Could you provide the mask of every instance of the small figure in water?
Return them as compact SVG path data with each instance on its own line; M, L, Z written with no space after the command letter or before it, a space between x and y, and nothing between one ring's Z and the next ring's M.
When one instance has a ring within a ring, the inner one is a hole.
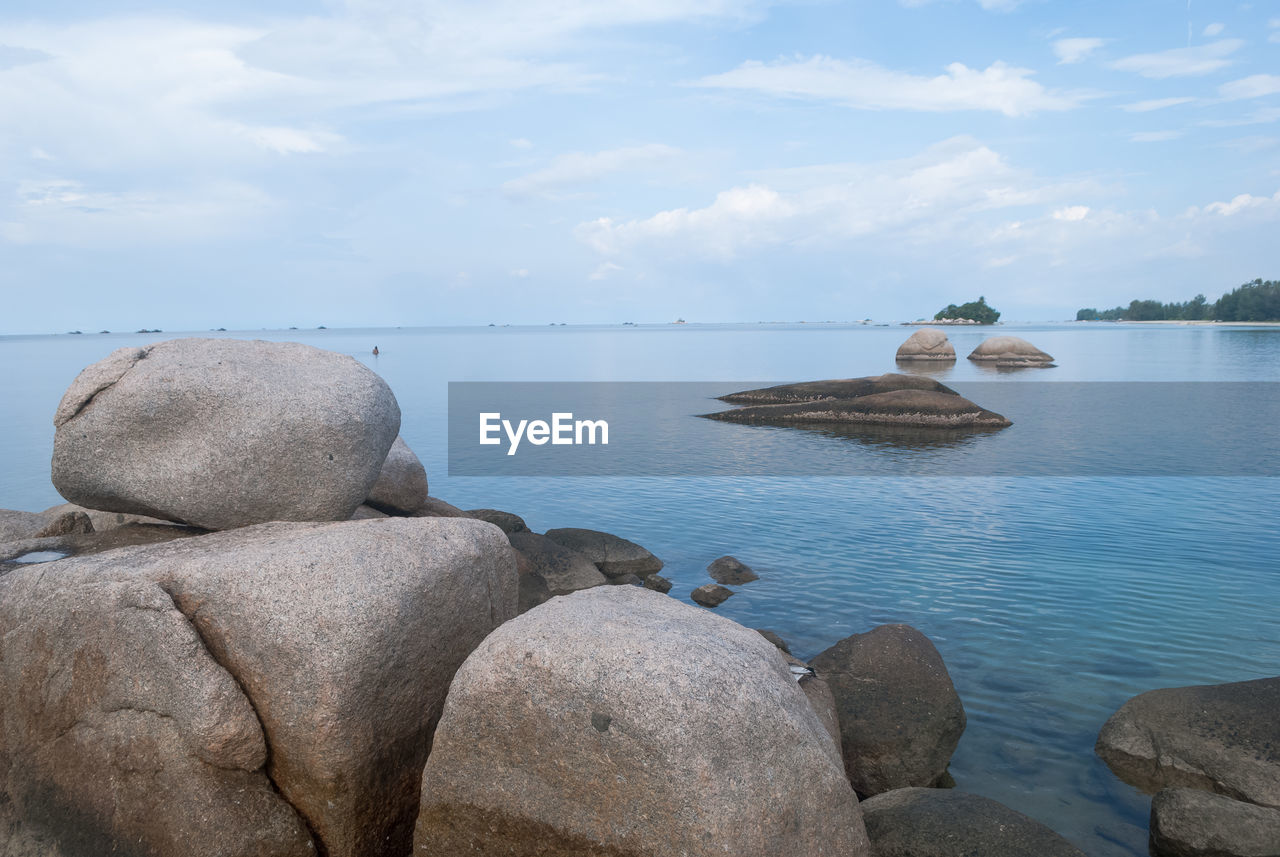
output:
M379 355L379 350L377 346L375 345L372 351L373 356L375 356L375 357Z

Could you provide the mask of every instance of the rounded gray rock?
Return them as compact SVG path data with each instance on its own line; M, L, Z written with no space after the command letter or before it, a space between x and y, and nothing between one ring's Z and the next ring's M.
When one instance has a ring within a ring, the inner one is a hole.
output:
M572 855L721 857L861 857L869 853L854 794L842 772L837 749L776 649L752 630L639 587L603 587L558 598L500 627L470 656L454 679L423 775L422 802L415 835L415 854L433 857L465 853Z
M494 524L508 534L519 532L528 532L529 528L524 520L519 515L501 510L485 508L466 510L466 515Z
M1219 795L1194 789L1165 789L1156 794L1152 802L1150 822L1150 851L1156 857L1280 857L1280 809L1256 806Z
M742 585L759 579L758 575L748 566L733 556L727 555L718 558L708 565L707 571L716 583L726 585Z
M545 533L546 537L565 547L587 556L606 575L611 577L633 574L641 578L659 571L663 568L663 562L642 546L626 539L606 532L579 528L561 528L549 530Z
M702 606L710 608L717 607L733 595L733 591L717 584L707 584L696 588L692 591L690 596L693 601Z
M70 386L57 409L52 474L55 487L71 502L105 511L144 515L211 529L226 529L274 520L315 521L348 519L372 488L400 427L400 412L394 396L382 379L352 358L297 343L192 338L167 341L142 348L123 348L84 370Z
M968 355L968 359L976 362L991 363L997 366L1012 367L1052 367L1053 358L1024 339L1012 336L996 336L984 340Z
M956 353L945 332L936 328L925 327L914 332L898 349L896 355L896 361L956 361Z
M809 662L830 686L836 701L846 771L856 791L864 797L911 786L933 786L945 780L948 764L967 723L964 709L940 654L926 635L907 625L886 625L843 639Z
M589 558L577 552L564 547L544 536L528 532L507 533L511 546L520 552L528 562L529 572L544 580L550 595L559 595L606 584L608 580Z
M1054 857L1085 857L1084 853L1046 826L991 799L951 790L912 787L889 791L863 801L861 805L867 831L876 857Z
M425 469L416 455L401 437L397 435L382 466L377 479L365 500L365 504L390 515L413 515L423 507L428 498L428 481Z

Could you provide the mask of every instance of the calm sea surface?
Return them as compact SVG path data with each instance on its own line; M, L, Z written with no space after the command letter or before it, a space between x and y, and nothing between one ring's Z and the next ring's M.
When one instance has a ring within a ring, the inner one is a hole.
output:
M1151 688L1280 676L1280 533L1275 523L1280 480L1264 477L983 476L944 478L945 458L939 459L939 477L447 477L446 410L448 381L795 381L896 372L893 354L911 328L834 325L663 326L269 331L206 335L300 341L356 356L388 380L404 411L402 434L427 466L433 494L464 508L497 507L520 513L536 531L571 525L612 531L641 543L665 560L679 599L707 580L705 566L730 552L760 571L762 579L741 589L718 612L746 625L776 629L800 656L811 656L843 636L889 622L906 622L929 634L948 664L970 719L950 768L961 789L996 799L1052 826L1092 855L1146 855L1148 799L1112 777L1091 751L1100 726L1125 699ZM948 331L961 358L953 367L928 373L945 382L1280 382L1280 329L1066 324ZM78 370L118 347L171 339L169 334L0 337L0 507L38 510L62 501L49 483L53 411ZM962 357L992 332L1021 335L1055 356L1059 368L1000 373L973 365ZM768 430L770 443L829 444L835 456L850 439ZM1144 456L1148 440L1142 434L1129 440L1108 436L1111 457ZM1062 409L1063 428L1077 433L1089 415ZM1275 423L1260 446L1275 446Z

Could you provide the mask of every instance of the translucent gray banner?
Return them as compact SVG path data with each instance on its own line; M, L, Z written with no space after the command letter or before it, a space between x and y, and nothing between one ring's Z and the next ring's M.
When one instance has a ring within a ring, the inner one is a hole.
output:
M449 383L449 476L1276 476L1280 470L1280 383L1076 383L1009 381L950 384L961 396L1012 421L1008 427L967 429L846 423L731 423L699 416L734 408L716 398L741 390L770 386L768 382L579 383L575 382Z

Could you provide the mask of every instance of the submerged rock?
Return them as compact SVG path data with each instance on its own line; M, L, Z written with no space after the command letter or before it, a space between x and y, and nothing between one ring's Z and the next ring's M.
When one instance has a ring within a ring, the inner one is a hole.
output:
M646 549L635 543L610 533L580 528L561 528L546 531L546 537L565 547L585 555L605 574L611 577L632 574L642 578L663 569L663 562Z
M643 584L645 588L664 594L670 592L673 585L671 581L660 575L652 574L643 578Z
M861 857L869 853L854 794L842 774L837 750L777 650L759 635L725 619L636 587L606 587L559 598L500 627L484 641L455 677L424 773L415 844L417 854L607 855L611 857L662 855L761 857Z
M956 394L919 390L903 390L895 392L879 393L852 399L830 399L792 404L761 405L702 415L709 419L737 423L776 425L837 423L894 426L952 428L1003 428L1013 424L1002 415L987 410Z
M401 437L397 435L382 466L376 481L365 500L365 504L390 515L413 515L422 509L428 498L428 481L425 469L418 458Z
M886 625L843 639L811 660L810 665L828 682L835 697L842 736L842 752L847 773L856 791L864 797L910 786L935 786L945 781L948 763L967 724L964 709L940 654L926 635L907 625Z
M1024 339L1011 336L998 336L984 340L968 356L969 360L993 364L1000 367L1033 367L1052 368L1053 358Z
M508 533L510 545L523 554L529 565L530 572L538 575L546 584L550 595L559 595L606 584L607 580L603 573L584 555L569 549L544 536L527 532Z
M394 397L382 379L350 357L300 344L220 339L178 339L139 348L122 348L81 372L64 395L56 414L52 474L55 487L71 502L106 511L145 515L211 529L226 529L275 520L311 521L348 519L372 488L399 428L400 413Z
M693 590L690 597L693 601L702 606L710 608L716 608L735 593L731 590L716 584L706 584Z
M903 390L919 390L956 395L954 390L932 379L916 375L887 373L878 376L805 382L743 391L719 397L722 401L734 404L756 405L781 404L818 401L826 399L847 399Z
M875 857L1054 857L1085 857L1084 853L1046 826L991 799L955 791L915 787L892 790L863 801L861 807Z
M1259 805L1280 808L1280 686L1280 677L1234 683L1153 690L1128 700L1103 726L1094 750L1120 779L1148 793L1171 787L1190 787L1214 792Z
M914 361L956 361L956 353L945 332L939 329L926 327L916 331L897 349L896 360L905 362Z
M1165 789L1156 794L1152 802L1150 822L1150 851L1156 857L1275 857L1280 854L1280 809L1258 806L1196 789Z
M727 585L740 585L757 580L759 576L748 566L732 556L726 555L715 560L706 568L715 583Z
M0 725L0 757L12 761L0 773L13 800L0 831L12 825L65 846L66 853L190 854L194 842L202 854L306 854L308 830L320 852L336 857L398 857L409 851L423 765L453 672L492 629L515 614L516 582L511 552L499 530L476 520L388 519L325 524L277 523L30 567L0 577L0 699L8 700Z

